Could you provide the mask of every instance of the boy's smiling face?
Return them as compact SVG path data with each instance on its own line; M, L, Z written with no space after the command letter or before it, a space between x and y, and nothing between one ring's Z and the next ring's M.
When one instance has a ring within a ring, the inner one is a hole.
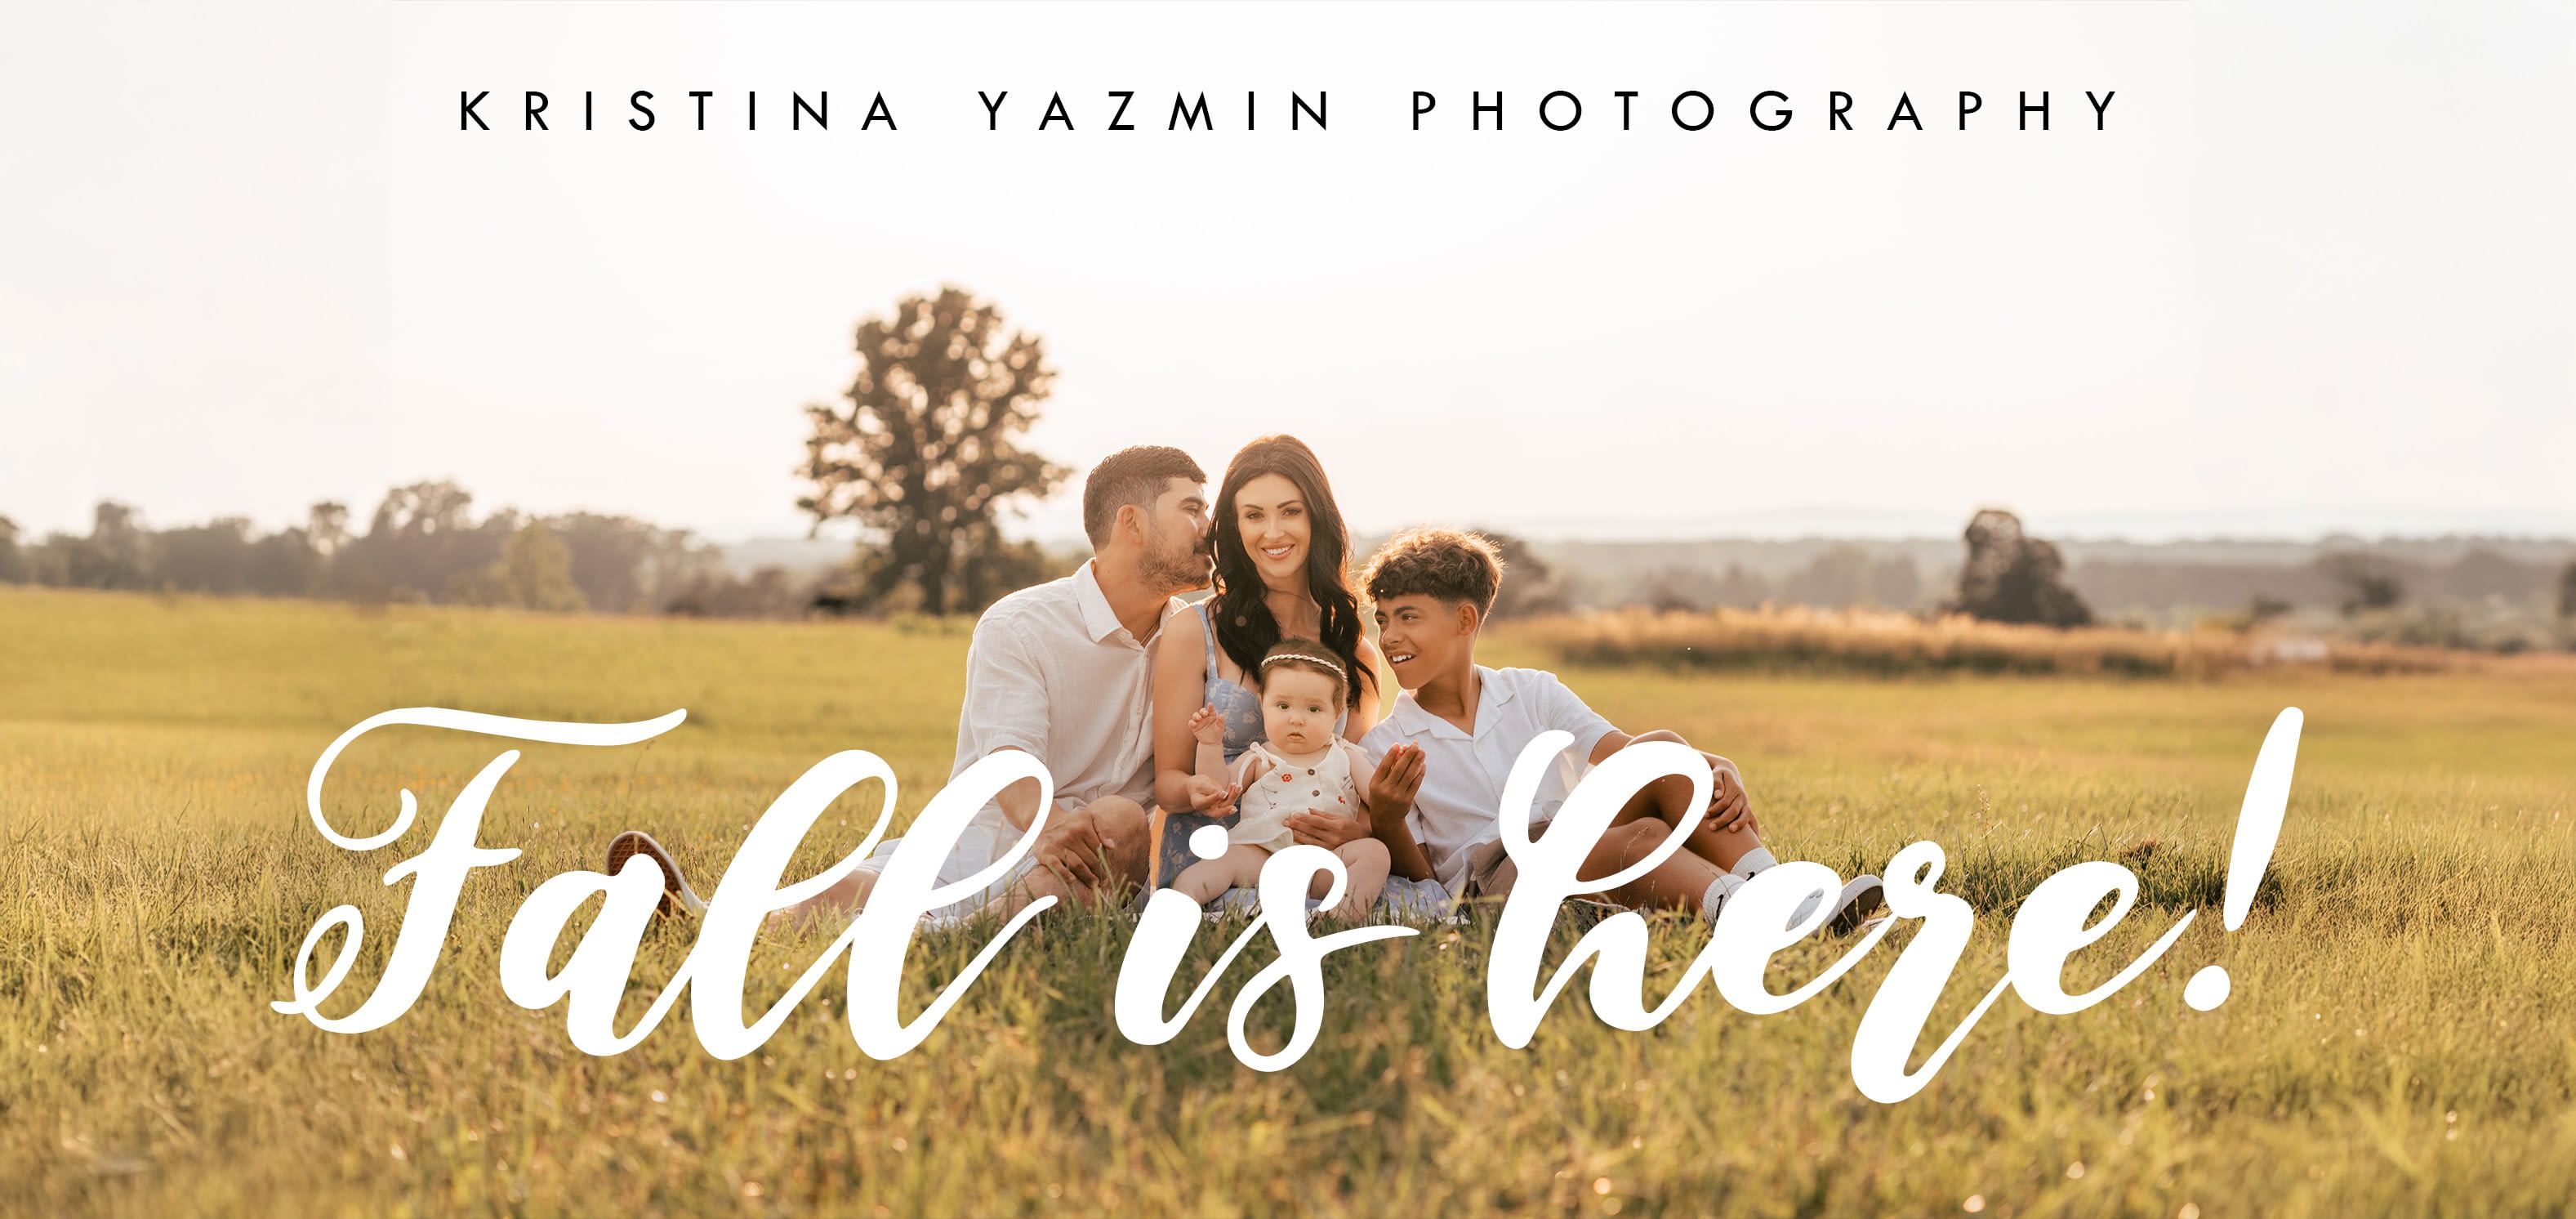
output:
M1443 675L1453 673L1472 663L1478 615L1473 606L1463 602L1448 602L1423 594L1411 594L1380 601L1373 607L1380 649L1402 688L1417 689Z

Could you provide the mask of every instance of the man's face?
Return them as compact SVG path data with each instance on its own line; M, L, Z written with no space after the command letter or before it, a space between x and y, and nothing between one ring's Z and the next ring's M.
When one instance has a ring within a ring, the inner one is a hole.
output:
M1450 603L1422 594L1394 597L1376 604L1374 610L1380 647L1401 687L1414 690L1443 673L1450 672L1462 652L1472 648L1476 612L1464 603Z
M1212 569L1206 547L1209 530L1208 506L1204 484L1173 478L1151 508L1146 521L1146 550L1140 562L1140 574L1146 585L1166 595L1207 587Z

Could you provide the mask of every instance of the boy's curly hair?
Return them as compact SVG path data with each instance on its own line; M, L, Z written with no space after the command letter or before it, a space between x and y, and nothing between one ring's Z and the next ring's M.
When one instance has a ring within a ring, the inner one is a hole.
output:
M1445 602L1475 604L1480 616L1490 613L1502 579L1504 565L1496 545L1479 534L1448 529L1418 528L1401 532L1374 553L1362 577L1371 601L1381 603L1400 596L1423 595Z

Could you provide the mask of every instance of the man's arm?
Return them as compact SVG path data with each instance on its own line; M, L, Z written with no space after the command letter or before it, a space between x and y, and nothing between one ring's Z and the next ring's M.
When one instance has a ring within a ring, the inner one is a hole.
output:
M953 775L975 761L1004 749L1021 749L1045 763L1049 741L1048 691L1045 673L1030 650L1025 635L989 618L978 622L970 642ZM1014 829L1025 830L1037 813L1039 784L1029 778L1004 787L995 800Z
M1034 779L1023 779L1014 782L997 793L995 800L1002 810L1008 822L1015 828L1025 831L1035 818L1040 790L1039 784ZM1006 746L1007 750L1017 746Z

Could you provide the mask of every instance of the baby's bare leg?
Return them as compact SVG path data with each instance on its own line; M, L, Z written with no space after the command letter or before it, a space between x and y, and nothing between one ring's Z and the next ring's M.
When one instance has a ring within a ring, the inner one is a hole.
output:
M1362 838L1336 849L1335 854L1344 862L1349 877L1344 899L1330 913L1337 917L1354 920L1363 917L1379 896L1390 873L1391 861L1385 845L1374 838ZM1309 896L1321 898L1329 890L1329 878L1319 874L1310 888Z
M1232 845L1222 856L1192 864L1176 877L1172 887L1204 907L1232 887L1250 887L1256 883L1269 852L1256 845Z

